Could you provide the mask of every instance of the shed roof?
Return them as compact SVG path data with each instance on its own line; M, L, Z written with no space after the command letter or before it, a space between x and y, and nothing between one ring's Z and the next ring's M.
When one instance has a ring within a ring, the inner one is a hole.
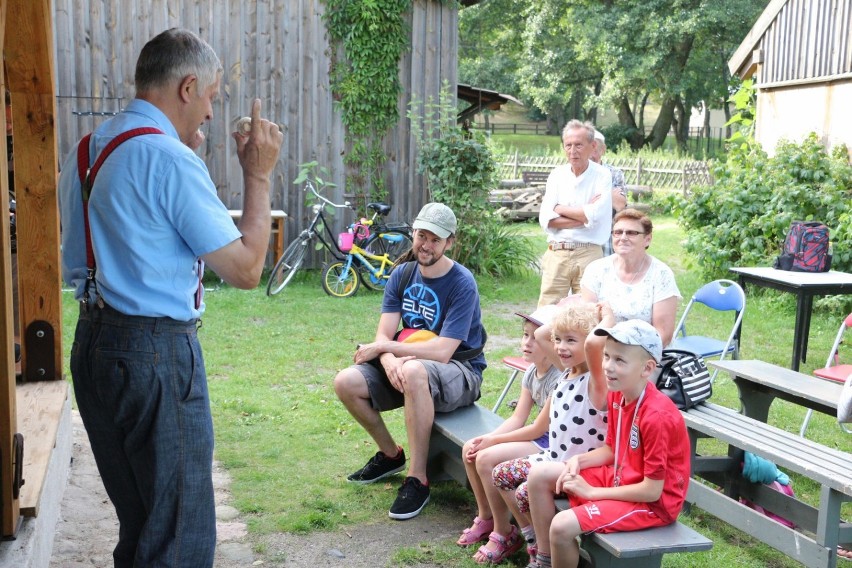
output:
M523 105L523 103L513 96L505 94L501 94L496 91L474 87L469 85L461 84L457 84L457 98L470 104L470 106L460 112L457 118L459 122L466 120L485 109L495 110L499 110L502 105L510 101Z

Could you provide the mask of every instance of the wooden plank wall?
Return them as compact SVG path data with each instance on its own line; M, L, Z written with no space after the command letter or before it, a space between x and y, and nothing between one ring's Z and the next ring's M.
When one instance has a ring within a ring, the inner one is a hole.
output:
M758 46L765 52L760 74L760 85L763 89L773 84L842 76L848 78L852 72L852 39L849 34L852 23L852 0L789 0L780 11L761 39Z
M324 9L321 0L101 0L97 2L54 0L57 54L58 138L60 156L64 156L78 139L108 117L97 114L117 112L133 98L133 76L136 57L146 41L167 27L182 26L197 32L218 52L224 68L221 98L206 132L207 142L202 152L223 203L233 210L242 208L242 179L230 134L235 120L248 113L252 97L262 98L264 116L282 125L285 135L280 162L274 173L272 207L288 212L287 237L292 239L308 218L302 190L292 185L300 163L315 160L328 167L337 186L330 197L340 201L345 193L343 167L343 125L334 107L329 86L329 46L321 15ZM387 154L386 183L396 207L389 220L411 219L427 198L423 180L416 173L416 144L411 138L405 116L411 97L437 99L443 80L456 89L457 10L437 0L414 0L411 16L412 50L403 57L399 68L404 93L400 101L401 124L385 138Z

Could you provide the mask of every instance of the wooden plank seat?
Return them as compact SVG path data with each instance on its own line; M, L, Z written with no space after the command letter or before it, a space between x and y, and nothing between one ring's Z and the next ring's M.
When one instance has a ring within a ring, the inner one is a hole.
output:
M549 171L522 171L521 173L524 184L528 186L537 186L546 185L547 180L551 172Z
M698 552L710 550L714 542L692 528L679 522L667 526L628 532L582 535L581 540L581 547L589 556L595 568L655 568L661 566L663 556L668 553ZM568 499L556 499L556 507L560 512L568 508Z
M650 210L650 204L642 201L645 199L650 199L653 193L652 187L645 185L626 185L625 187L627 192L628 200L627 207L636 209L642 211L646 211Z
M827 447L746 416L728 408L709 403L682 412L690 433L693 475L719 486L722 490L693 480L686 500L809 567L835 567L837 563L836 545L852 543L852 524L841 521L840 514L842 503L852 501L852 454ZM772 490L764 485L750 482L740 474L745 450L768 460L787 471L807 477L821 486L818 508L797 499ZM714 438L728 445L727 456L700 455L697 447L699 438ZM799 530L789 528L740 503L741 496L794 523Z
M713 542L680 522L669 526L628 533L597 534L584 537L582 547L593 560L595 568L655 568L661 566L662 558L665 553L700 551L711 549ZM428 468L429 479L433 481L452 479L469 488L461 454L462 445L469 439L491 431L504 421L501 417L477 404L448 413L436 413L431 435ZM566 500L558 500L556 505L563 508L568 505Z
M503 422L503 418L478 404L474 404L448 413L436 413L431 434L428 463L428 475L431 480L445 480L452 479L469 489L469 485L461 454L462 447L467 440L492 431Z

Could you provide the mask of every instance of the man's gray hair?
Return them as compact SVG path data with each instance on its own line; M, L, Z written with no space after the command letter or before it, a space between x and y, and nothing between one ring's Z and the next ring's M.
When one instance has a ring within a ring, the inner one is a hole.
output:
M191 74L197 76L197 89L199 94L215 82L222 70L221 62L212 47L194 33L186 29L172 28L161 33L152 39L143 47L137 62L135 74L135 84L137 93L139 94L180 81Z
M564 138L570 130L579 129L585 129L587 134L587 142L593 142L596 130L595 126L590 121L583 122L576 119L572 119L564 126L562 133L562 138Z

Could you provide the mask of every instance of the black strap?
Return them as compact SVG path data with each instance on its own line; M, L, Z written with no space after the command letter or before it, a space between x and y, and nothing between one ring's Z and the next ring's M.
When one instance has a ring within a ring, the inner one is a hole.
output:
M397 270L403 270L401 280L400 278L398 289L398 295L401 301L405 290L412 277L417 265L417 261L408 261L397 267ZM475 358L483 352L484 346L487 340L487 333L484 327L482 329L482 347L463 350L457 350L451 358L457 361L466 361Z
M83 206L83 218L86 243L87 279L84 290L84 303L89 304L89 286L94 285L95 279L96 267L91 238L88 204L92 188L97 174L106 159L120 144L133 137L150 134L164 134L161 130L151 127L141 127L121 133L110 141L90 168L90 143L91 133L85 135L78 145L77 157L78 165L78 174L81 184L81 194Z

